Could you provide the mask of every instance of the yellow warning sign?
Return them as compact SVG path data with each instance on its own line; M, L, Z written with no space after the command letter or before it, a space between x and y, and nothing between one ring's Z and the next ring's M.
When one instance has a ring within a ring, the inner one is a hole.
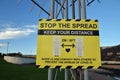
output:
M62 68L75 68L80 67L84 69L89 68L87 67L99 68L97 67L101 66L100 48L99 41L99 34L98 21L96 20L78 20L72 19L68 20L62 19L41 19L40 21L39 19L38 30L38 37L37 50L36 65L39 65L40 68L50 67L51 68L59 67Z

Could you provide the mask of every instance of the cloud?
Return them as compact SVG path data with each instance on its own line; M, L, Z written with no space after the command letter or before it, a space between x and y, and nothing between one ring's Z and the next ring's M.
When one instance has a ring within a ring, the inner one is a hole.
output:
M37 29L38 26L33 24L29 25L24 25L24 27L28 28Z
M0 47L7 46L7 44L1 44L0 42Z
M21 27L10 27L14 25L12 25L10 26L9 24L9 27L2 29L1 30L3 31L0 31L0 40L9 39L21 38L22 37L28 36L35 32L35 29L33 29L37 26L33 25L25 25Z

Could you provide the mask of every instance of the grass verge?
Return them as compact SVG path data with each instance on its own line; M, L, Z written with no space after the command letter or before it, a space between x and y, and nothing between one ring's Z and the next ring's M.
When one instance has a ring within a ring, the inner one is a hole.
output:
M2 59L4 58L0 58L0 80L47 80L47 75L48 77L47 72L48 69L45 68L45 69L36 68L35 66L23 66L14 64L8 63L7 62ZM64 80L64 70L61 71L59 70L57 78L57 80ZM55 69L53 70L54 72L53 76L55 73Z

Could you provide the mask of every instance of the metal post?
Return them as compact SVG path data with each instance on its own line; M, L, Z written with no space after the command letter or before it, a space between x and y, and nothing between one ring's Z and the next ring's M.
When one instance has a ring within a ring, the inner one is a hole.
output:
M65 69L65 80L69 80L68 77L68 73L69 69Z
M62 4L56 16L56 18L57 18L59 14L63 7L66 0L64 0L62 3Z
M82 0L82 19L86 19L86 4L85 0ZM84 71L84 80L88 80L88 70L86 68Z
M81 19L81 0L78 0L78 19ZM79 74L79 76L80 80L82 80L82 70L78 68Z
M30 0L35 4L47 14L50 16L50 14L41 6L34 0Z
M54 17L54 2L56 1L52 0L51 0L51 4L50 13L50 18L53 19ZM53 70L54 69L50 68L48 70L48 80L53 80Z
M86 69L84 69L84 80L89 80L88 77L88 70Z
M70 71L72 75L72 79L75 80L76 80L76 77L75 77L72 69L70 69Z
M82 19L86 19L86 7L85 0L82 0Z
M53 0L51 0L51 4L50 7L51 5L50 12L50 18L53 19L54 17L54 7L55 1Z
M79 69L79 75L80 73L79 77L80 75L80 80L84 79L83 78L82 73L82 69Z
M75 19L75 11L74 0L72 0L72 19Z
M68 19L68 0L66 0L66 12L65 10L66 14L65 12L66 16L66 19ZM68 77L69 69L66 68L65 71L65 80L69 80Z
M53 69L49 68L48 71L48 80L53 80Z
M66 0L66 19L68 19L68 0Z
M78 0L78 19L81 19L81 4L80 0Z

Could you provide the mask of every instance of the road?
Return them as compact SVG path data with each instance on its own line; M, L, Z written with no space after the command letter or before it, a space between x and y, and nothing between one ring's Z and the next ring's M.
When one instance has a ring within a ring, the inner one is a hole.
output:
M107 70L99 69L95 70L93 69L89 69L88 72L89 78L88 76L89 80L117 80L113 78L114 77L112 77L108 75L114 73L112 72Z

